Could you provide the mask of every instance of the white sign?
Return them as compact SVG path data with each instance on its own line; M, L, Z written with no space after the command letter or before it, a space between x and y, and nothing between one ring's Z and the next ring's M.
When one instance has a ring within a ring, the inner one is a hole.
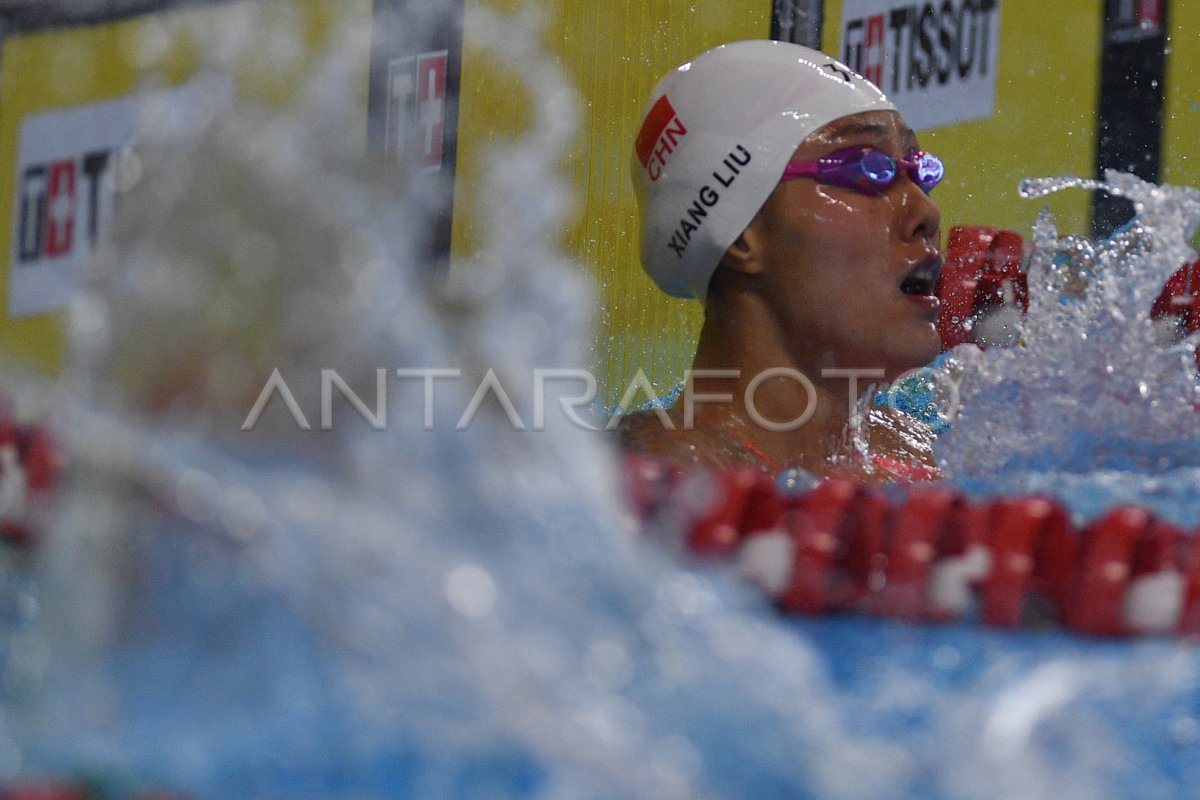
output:
M884 91L915 130L990 117L994 113L997 82L1000 8L1001 0L939 0L935 2L903 2L899 0L844 0L840 51L835 55Z
M13 204L11 267L9 273L8 313L12 319L64 308L79 288L83 267L95 243L111 222L115 193L114 168L121 155L137 142L143 132L152 126L156 135L178 137L193 132L214 108L232 105L232 81L227 78L200 80L181 86L26 116L19 133Z

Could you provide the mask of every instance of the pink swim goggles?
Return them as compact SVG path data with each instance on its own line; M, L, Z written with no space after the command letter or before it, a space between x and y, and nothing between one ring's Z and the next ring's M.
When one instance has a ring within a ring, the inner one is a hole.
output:
M792 163L784 170L781 181L810 176L821 183L852 189L868 195L879 196L893 185L903 171L927 194L943 179L944 165L938 157L920 150L911 151L905 159L897 160L880 150L867 146L855 146L835 151L814 161Z

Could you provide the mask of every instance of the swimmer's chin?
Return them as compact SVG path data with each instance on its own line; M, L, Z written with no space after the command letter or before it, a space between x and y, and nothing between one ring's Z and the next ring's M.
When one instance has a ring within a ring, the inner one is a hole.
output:
M935 321L921 324L923 330L911 340L911 347L907 348L903 355L897 353L898 357L884 368L884 380L890 383L912 370L927 366L933 362L941 352L941 340L936 328Z

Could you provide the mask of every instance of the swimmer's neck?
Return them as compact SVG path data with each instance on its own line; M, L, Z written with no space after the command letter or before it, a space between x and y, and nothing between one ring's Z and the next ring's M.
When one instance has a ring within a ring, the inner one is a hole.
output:
M772 457L784 460L801 451L827 452L830 442L843 438L851 415L850 387L846 377L823 377L818 355L805 352L804 343L788 343L779 324L759 297L739 292L708 307L692 368L694 373L704 370L738 370L738 377L712 378L694 376L691 389L693 398L709 395L732 395L729 402L696 404L696 420L700 424L734 416L748 422L746 434L753 444ZM756 377L766 370L793 369L811 383L811 391L795 376L771 378L760 382L752 392L752 409L746 403L747 392ZM804 414L812 403L814 408L810 418L794 430L774 431L754 422L756 416L775 422L793 420ZM868 380L859 381L858 394L867 389Z

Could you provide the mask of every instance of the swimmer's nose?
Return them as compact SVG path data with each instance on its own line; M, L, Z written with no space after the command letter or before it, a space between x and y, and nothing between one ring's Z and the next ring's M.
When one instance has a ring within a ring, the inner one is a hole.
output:
M903 206L902 233L906 239L921 240L932 244L936 248L940 243L940 210L935 201L914 182L909 179L902 182L902 200Z

